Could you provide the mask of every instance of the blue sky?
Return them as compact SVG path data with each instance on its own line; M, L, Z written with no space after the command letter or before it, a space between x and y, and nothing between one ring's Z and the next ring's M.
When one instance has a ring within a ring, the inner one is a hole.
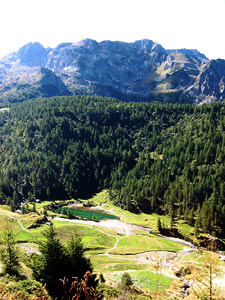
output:
M116 0L13 0L1 0L0 7L1 17L0 15L1 36L0 57L17 50L26 43L31 42L38 41L46 47L53 47L62 42L76 42L85 38L91 38L98 41L107 40L119 40L129 42L145 38L153 40L166 48L182 48L197 49L210 58L225 58L225 40L224 36L225 22L225 0Z

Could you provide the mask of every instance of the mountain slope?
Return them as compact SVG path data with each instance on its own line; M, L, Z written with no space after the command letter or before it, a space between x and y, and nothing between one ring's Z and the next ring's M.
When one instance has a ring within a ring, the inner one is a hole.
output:
M224 60L209 61L205 56L196 50L180 49L166 50L160 45L150 40L142 40L132 43L105 41L99 43L93 40L88 39L75 43L63 43L54 48L44 48L40 43L30 43L13 53L0 60L0 102L15 102L42 96L67 95L93 95L112 96L124 100L158 100L164 102L179 102L197 103L220 101L225 97L225 91L222 87L224 80Z
M175 219L181 217L193 225L199 217L199 225L206 232L215 233L224 237L225 217L225 104L221 103L201 106L151 103L126 103L107 98L84 96L63 96L27 101L0 112L0 202L10 204L13 208L26 199L54 200L87 197L105 188L110 188L111 197L115 204L132 211L168 213Z

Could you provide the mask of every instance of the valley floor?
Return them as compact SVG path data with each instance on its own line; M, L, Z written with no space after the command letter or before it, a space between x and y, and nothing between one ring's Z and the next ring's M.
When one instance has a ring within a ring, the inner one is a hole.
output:
M105 191L96 196L98 201L94 198L94 205L111 212L115 215L119 216L121 220L103 220L98 222L63 218L62 216L56 216L52 219L50 211L48 217L53 223L56 229L59 238L62 242L66 242L70 237L72 232L75 231L81 234L83 243L86 250L86 255L91 259L94 269L98 274L102 273L109 285L116 286L124 272L128 271L136 287L143 290L165 290L169 288L172 283L178 284L186 280L182 277L177 278L176 273L187 266L200 265L202 252L190 243L180 239L174 238L170 238L157 234L156 229L156 224L157 216L153 215L136 215L120 209L104 201L106 197ZM43 239L42 233L47 225L32 229L29 228L35 214L22 215L10 212L6 207L0 207L0 217L1 221L0 230L9 222L13 228L17 238L19 247L26 253L38 253L38 247L37 243ZM215 282L219 287L224 288L225 277L224 272L222 278L216 278ZM40 214L44 204L37 205ZM225 265L221 260L221 267L225 270ZM143 219L143 226L141 220Z

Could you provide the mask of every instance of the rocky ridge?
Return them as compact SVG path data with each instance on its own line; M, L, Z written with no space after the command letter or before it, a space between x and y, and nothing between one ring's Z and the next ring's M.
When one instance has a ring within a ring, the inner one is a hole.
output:
M22 101L28 99L44 96L69 95L99 95L115 97L124 100L141 100L183 103L183 102L199 104L225 100L225 60L209 60L197 50L179 49L166 50L160 45L150 40L140 40L132 43L105 41L99 43L89 38L76 43L63 43L54 48L45 48L39 43L30 43L0 60L0 99L1 103Z

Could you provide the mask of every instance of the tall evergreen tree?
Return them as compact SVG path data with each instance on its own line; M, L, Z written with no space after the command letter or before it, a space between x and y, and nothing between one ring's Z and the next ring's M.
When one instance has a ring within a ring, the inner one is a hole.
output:
M18 275L19 273L20 268L21 268L19 260L19 255L18 250L16 247L16 242L15 235L13 231L10 227L8 223L6 227L3 231L2 245L0 253L0 258L3 264L3 269L6 274L13 275Z
M56 236L56 232L52 224L44 232L45 241L42 242L39 247L40 255L38 255L34 258L32 266L33 274L34 278L39 281L46 285L47 290L48 290L50 295L54 297L58 296L63 294L63 290L59 279L63 279L66 274L65 266L67 265L66 254L65 250L59 240Z

